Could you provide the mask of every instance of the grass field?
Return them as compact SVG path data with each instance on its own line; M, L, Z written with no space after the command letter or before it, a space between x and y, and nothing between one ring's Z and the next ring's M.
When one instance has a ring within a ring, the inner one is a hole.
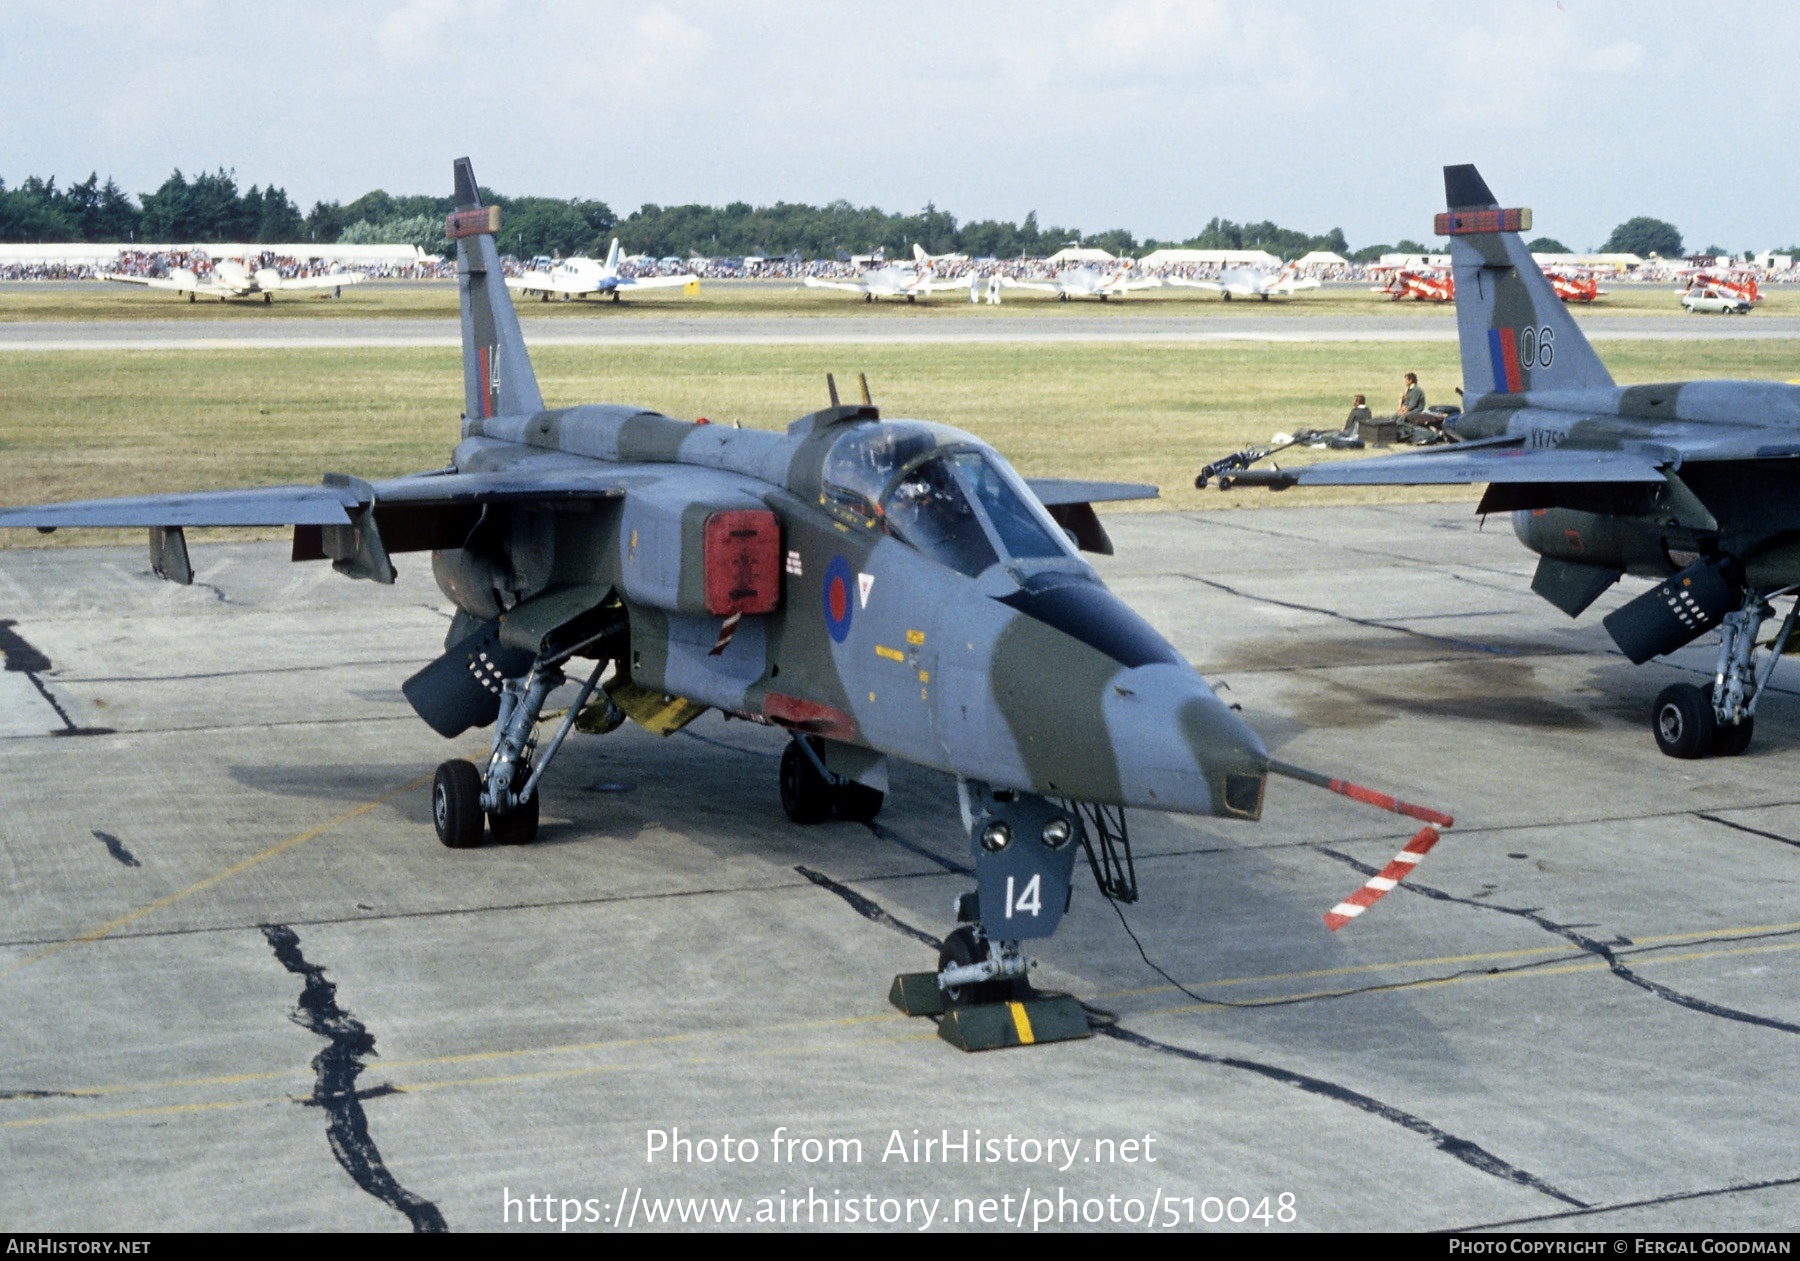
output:
M1399 394L1399 373L1414 368L1431 398L1447 399L1460 375L1453 343L1247 343L1188 345L1155 344L577 347L543 347L533 357L543 394L552 406L588 401L630 401L679 417L774 428L825 403L824 373L846 382L865 370L885 415L933 418L969 430L996 445L1025 473L1153 482L1164 490L1160 507L1187 509L1432 499L1474 502L1479 488L1337 490L1287 493L1194 491L1191 481L1200 464L1283 429L1336 427L1354 390L1369 394L1378 411ZM327 470L379 478L443 465L455 441L461 394L458 355L452 350L380 349L9 353L0 357L0 503L9 504L283 482L315 482ZM1800 342L1617 342L1605 346L1607 362L1622 383L1712 376L1787 379L1800 374ZM0 547L114 541L94 534L5 531Z
M973 305L952 291L915 304L891 301L865 303L849 293L804 288L793 282L708 282L691 298L674 289L628 296L620 302L585 300L546 303L530 298L516 303L521 316L621 320L678 316L691 318L760 316L815 317L858 315L897 320L956 319L981 320L1023 315L1052 319L1076 313L1127 320L1137 316L1201 315L1218 318L1333 316L1443 317L1447 309L1437 304L1392 301L1361 286L1334 286L1268 302L1237 300L1227 303L1204 291L1172 289L1144 291L1102 304L1092 300L1063 303L1046 294L1010 290L1002 306ZM457 286L448 282L375 282L346 289L341 299L276 295L274 302L203 300L191 304L178 295L123 285L28 283L0 284L0 322L162 319L203 322L221 319L453 318L457 311ZM1599 321L1620 314L1685 317L1671 285L1618 284L1598 305L1580 309L1581 318ZM1756 314L1800 315L1800 287L1772 287Z

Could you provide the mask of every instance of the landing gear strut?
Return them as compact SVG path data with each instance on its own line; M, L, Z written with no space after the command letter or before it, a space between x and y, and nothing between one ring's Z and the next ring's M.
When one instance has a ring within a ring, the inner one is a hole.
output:
M945 937L938 954L938 972L902 974L893 983L889 1000L907 1015L939 1017L939 1036L963 1050L975 1051L1092 1036L1086 1012L1079 1001L1067 995L1045 995L1033 989L1028 976L1033 963L1022 951L1023 944L1050 936L1069 906L1072 870L1086 833L1080 809L1029 793L959 780L958 791L975 865L977 889L957 897L958 927Z
M545 700L567 680L558 662L548 664L541 656L523 679L506 679L501 687L500 707L485 775L469 762L458 758L441 764L436 774L433 792L433 817L440 841L450 848L471 848L481 844L483 817L495 844L528 845L537 838L540 808L537 785L596 688L607 663L600 660L549 742L539 754L536 728Z
M1732 757L1744 752L1751 742L1756 706L1764 687L1785 650L1800 614L1800 598L1788 613L1760 663L1757 659L1757 636L1764 623L1775 614L1769 601L1796 591L1791 587L1768 593L1747 591L1740 607L1724 617L1719 627L1720 644L1714 678L1702 688L1688 683L1673 684L1657 695L1651 725L1659 748L1668 756L1691 759L1713 754Z

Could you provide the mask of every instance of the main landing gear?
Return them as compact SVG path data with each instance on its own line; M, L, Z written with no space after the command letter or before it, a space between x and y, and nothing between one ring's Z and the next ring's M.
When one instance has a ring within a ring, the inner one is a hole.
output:
M804 825L820 823L834 816L846 822L869 823L879 814L885 799L885 792L832 772L826 766L817 742L810 737L797 736L790 741L781 758L779 774L780 797L783 810L791 821Z
M1757 661L1757 634L1774 612L1769 600L1794 592L1794 587L1770 593L1747 592L1739 609L1726 615L1719 626L1720 644L1714 679L1703 687L1681 682L1667 687L1657 696L1652 713L1652 730L1660 750L1668 756L1691 760L1708 755L1735 756L1744 752L1752 740L1756 704L1790 638L1800 614L1800 598L1785 617L1762 659Z
M495 844L524 845L536 840L540 816L539 783L581 711L593 695L607 662L599 662L548 744L539 753L536 726L546 699L567 680L559 664L547 664L541 656L523 679L506 679L501 686L500 706L485 774L470 762L456 758L440 765L435 775L432 799L434 821L439 838L448 848L474 848L482 844L484 823Z

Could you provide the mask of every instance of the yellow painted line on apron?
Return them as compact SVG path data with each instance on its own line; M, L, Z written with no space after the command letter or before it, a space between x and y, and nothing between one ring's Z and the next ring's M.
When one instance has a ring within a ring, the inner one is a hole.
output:
M379 797L347 810L316 826L288 837L264 850L188 886L67 939L57 942L0 969L1 979L31 964L52 956L72 946L98 941L151 914L206 890L375 810L401 794L430 782L431 776L424 776L397 787Z

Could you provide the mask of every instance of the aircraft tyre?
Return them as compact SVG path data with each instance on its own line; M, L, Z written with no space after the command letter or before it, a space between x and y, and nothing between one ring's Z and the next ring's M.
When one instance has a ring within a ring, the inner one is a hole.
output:
M472 763L460 758L443 762L438 768L434 780L432 799L434 821L439 839L447 847L459 849L475 848L481 844L483 823L480 773Z
M1754 716L1744 716L1736 726L1717 723L1715 715L1715 727L1711 753L1720 756L1738 756L1746 751L1752 739L1754 727ZM1710 682L1701 690L1709 705L1712 699L1713 686Z
M1754 717L1744 717L1737 725L1716 725L1712 753L1721 756L1739 756L1747 750L1752 740L1754 727Z
M800 749L797 739L790 741L781 758L779 772L779 790L783 810L792 822L803 825L819 824L829 818L834 804L831 786L813 763Z
M845 781L837 786L834 791L836 813L841 820L857 823L868 823L873 821L881 811L886 795L881 791L854 781Z
M938 972L950 966L962 966L983 961L989 957L990 949L988 941L976 926L964 924L945 937L938 956ZM1024 995L1018 993L1018 982L1011 980L994 980L941 989L944 1004L948 1009L1007 1001Z
M487 820L489 830L495 842L504 845L529 845L537 838L540 813L540 797L535 791L530 798L504 814L488 813Z
M1654 704L1652 718L1653 733L1659 748L1665 755L1683 759L1697 759L1712 750L1715 739L1715 723L1711 702L1699 687L1686 683L1676 683L1662 690Z
M266 293L264 295L264 300L266 305L272 303L272 294Z

